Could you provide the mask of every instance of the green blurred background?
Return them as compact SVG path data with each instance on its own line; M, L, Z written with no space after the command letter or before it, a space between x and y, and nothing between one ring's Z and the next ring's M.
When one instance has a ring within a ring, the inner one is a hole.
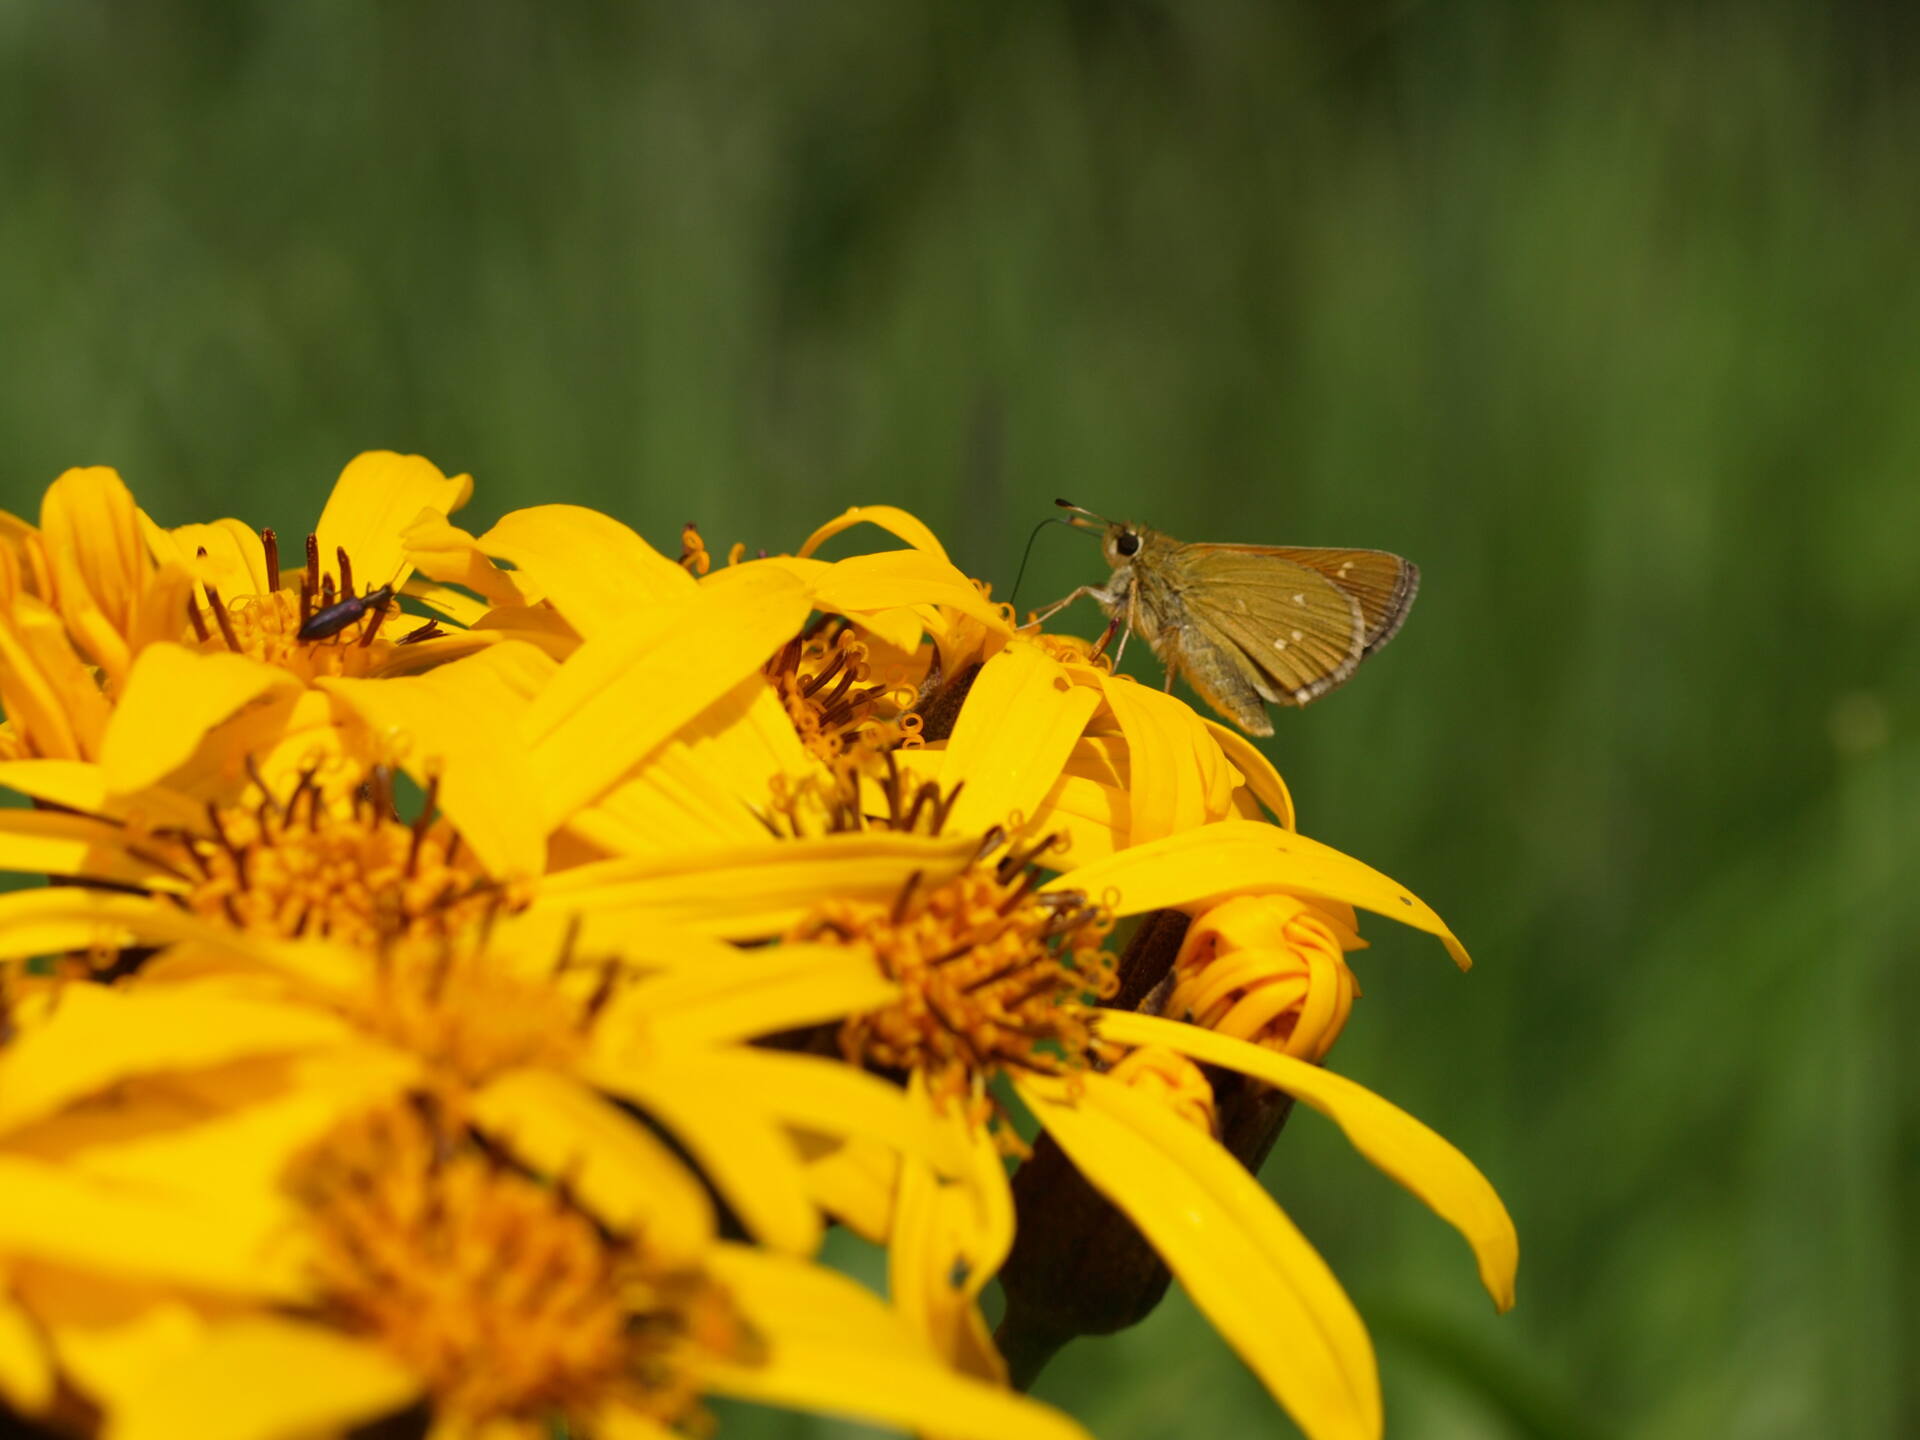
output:
M917 509L1003 597L1027 532L1057 493L1197 539L1388 546L1420 561L1426 588L1404 635L1345 692L1280 722L1272 746L1310 831L1379 865L1440 907L1480 960L1463 978L1427 939L1374 926L1364 1000L1333 1062L1454 1138L1498 1182L1523 1234L1520 1306L1494 1318L1457 1239L1303 1114L1264 1175L1350 1287L1378 1340L1392 1436L1879 1437L1920 1433L1915 1212L1920 1193L1918 688L1920 491L1920 33L1900 5L1401 3L1252 4L1252 0L628 5L0 2L0 506L23 511L66 465L114 464L165 522L230 513L300 531L352 453L395 446L477 475L476 520L549 499L600 505L669 546L689 518L714 542L785 548L845 504L885 500ZM1142 1329L1071 1351L1041 1383L1109 1440L1289 1431L1238 1363L1177 1295ZM1021 598L1032 604L1105 573L1088 541L1046 531ZM744 1416L739 1434L837 1435L832 1423Z

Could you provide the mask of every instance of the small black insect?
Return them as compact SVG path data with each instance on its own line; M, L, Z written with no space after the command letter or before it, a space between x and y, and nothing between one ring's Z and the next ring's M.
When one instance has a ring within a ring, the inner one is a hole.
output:
M361 596L342 599L312 614L299 628L296 637L299 642L312 642L332 637L371 610L383 613L395 594L391 585L384 585Z

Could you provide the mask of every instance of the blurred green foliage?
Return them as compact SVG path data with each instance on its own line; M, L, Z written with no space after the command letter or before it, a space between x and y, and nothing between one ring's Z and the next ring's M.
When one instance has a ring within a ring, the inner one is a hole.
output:
M1394 547L1422 563L1426 589L1405 633L1348 691L1281 722L1270 749L1294 785L1305 827L1408 882L1449 916L1481 963L1463 978L1426 939L1373 927L1364 1001L1333 1063L1438 1126L1501 1185L1524 1239L1521 1305L1494 1318L1457 1240L1303 1114L1264 1175L1353 1291L1379 1342L1393 1436L1883 1436L1920 1432L1911 1298L1920 1292L1915 856L1919 856L1920 210L1916 33L1899 6L992 0L928 7L883 3L249 5L7 0L0 8L0 505L21 511L68 464L112 463L166 522L230 513L300 531L346 458L366 447L413 449L478 476L477 517L550 499L604 506L668 546L691 517L714 543L789 548L819 519L856 500L910 505L1004 594L1025 535L1056 493L1193 538ZM1071 1351L1041 1383L1109 1440L1286 1431L1239 1365L1177 1295L1146 1327ZM1025 588L1031 604L1103 572L1085 540L1048 531ZM762 1434L838 1434L822 1422L765 1417Z

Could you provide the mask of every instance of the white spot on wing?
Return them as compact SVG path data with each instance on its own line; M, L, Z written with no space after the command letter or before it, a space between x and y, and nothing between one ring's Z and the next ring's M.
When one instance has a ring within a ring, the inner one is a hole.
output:
M1307 602L1304 593L1297 593L1293 597L1294 603L1304 606Z
M1306 688L1302 688L1294 692L1294 698L1297 704L1303 706L1311 701L1313 697L1312 692Z
M1297 643L1304 639L1303 632L1299 630L1295 630L1291 632L1291 639Z
M1285 651L1289 643L1284 639L1280 639L1276 638L1273 643L1275 649L1279 651ZM1298 640L1300 632L1294 632L1295 639Z

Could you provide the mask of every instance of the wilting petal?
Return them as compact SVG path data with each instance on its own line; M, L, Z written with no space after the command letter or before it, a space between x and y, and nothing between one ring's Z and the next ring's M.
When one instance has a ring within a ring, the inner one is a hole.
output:
M314 1008L250 999L184 984L131 990L77 984L64 988L50 1017L39 1023L28 1023L0 1055L0 1132L13 1130L64 1105L132 1077L188 1068L203 1068L249 1056L310 1050L351 1043L355 1033L341 1020Z
M1073 888L1113 899L1117 914L1134 914L1162 908L1196 910L1237 893L1282 893L1333 900L1386 916L1439 937L1462 970L1471 967L1468 953L1436 913L1392 880L1351 857L1296 832L1257 822L1229 819L1132 848L1073 872L1047 888Z
M877 1424L974 1440L1086 1440L1086 1433L1067 1416L1003 1388L956 1374L911 1335L877 1298L855 1282L825 1269L730 1245L718 1247L709 1260L709 1271L729 1289L769 1348L763 1362L751 1364L710 1364L702 1369L710 1391L760 1403L846 1415Z
M1366 1088L1305 1061L1195 1026L1151 1016L1103 1010L1099 1030L1103 1037L1133 1045L1164 1044L1204 1063L1225 1066L1287 1092L1334 1120L1363 1154L1461 1232L1473 1248L1483 1284L1501 1312L1512 1306L1518 1257L1518 1236L1504 1204L1485 1177L1451 1143Z
M420 1382L401 1365L374 1346L318 1324L261 1315L232 1320L209 1327L199 1342L153 1370L144 1384L108 1398L110 1440L282 1440L332 1433L406 1406L420 1391Z
M512 562L518 586L529 602L546 599L584 638L629 621L636 610L686 603L696 591L695 581L681 566L661 554L632 529L593 509L567 504L551 504L510 512L478 540L482 552Z
M393 738L397 759L418 781L437 773L439 804L494 877L537 875L545 861L545 816L523 735L531 698L521 684L530 657L552 674L552 663L531 647L507 640L481 653L458 660L419 676L375 680L327 679L317 683L338 698L377 734Z
M825 541L859 524L868 523L888 531L915 549L946 559L947 553L933 532L922 522L905 510L886 505L852 507L838 517L820 526L810 535L797 552L799 557L808 557Z
M1041 807L1100 700L1098 691L1074 685L1063 667L1036 646L1013 643L982 665L949 739L941 778L945 785L963 784L946 826L955 833L981 834L994 827L1031 819Z
M357 578L367 587L403 584L411 568L401 537L427 510L446 516L463 506L472 493L472 479L467 474L450 478L424 457L377 450L355 457L341 473L315 528L322 567L332 569L338 548L347 551Z
M547 1175L563 1176L582 1204L617 1233L645 1233L649 1248L674 1258L697 1254L714 1235L716 1215L705 1190L672 1151L639 1122L579 1083L550 1072L525 1069L507 1073L486 1085L472 1100L473 1121L484 1131L504 1141L518 1157Z
M873 831L778 843L772 841L744 849L667 856L651 855L598 862L547 877L537 906L582 912L592 933L597 916L626 927L660 924L733 939L753 939L779 934L813 909L823 894L852 899L890 900L917 870L931 883L958 871L979 846L975 837L938 838Z
M532 707L528 723L535 768L547 798L550 830L576 808L606 790L649 752L756 671L783 641L797 631L809 609L805 589L788 575L765 571L665 615L641 611L605 628L570 657Z
M150 646L137 658L105 736L100 757L114 793L130 793L156 783L189 760L210 731L257 701L298 690L298 682L285 672L238 655L223 653L202 654L175 643Z
M1020 1093L1086 1179L1136 1224L1203 1311L1312 1440L1371 1440L1381 1434L1382 1414L1375 1358L1364 1325L1327 1265L1255 1179L1211 1136L1145 1095L1096 1072L1078 1077L1078 1095L1068 1082L1028 1076L1017 1082Z

